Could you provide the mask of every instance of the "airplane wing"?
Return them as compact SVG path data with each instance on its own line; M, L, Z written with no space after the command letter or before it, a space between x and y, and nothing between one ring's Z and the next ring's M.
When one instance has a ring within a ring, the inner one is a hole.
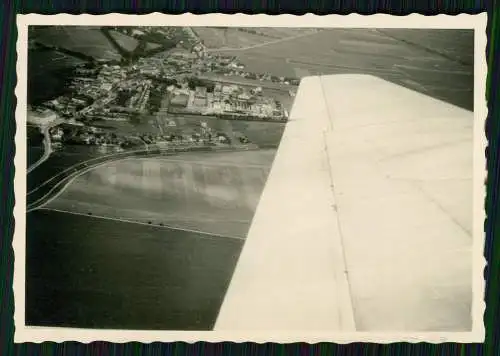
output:
M473 113L372 76L362 75L331 75L304 78L299 87L293 108L239 260L215 326L215 330L327 330L350 331L471 331L472 277L472 169Z

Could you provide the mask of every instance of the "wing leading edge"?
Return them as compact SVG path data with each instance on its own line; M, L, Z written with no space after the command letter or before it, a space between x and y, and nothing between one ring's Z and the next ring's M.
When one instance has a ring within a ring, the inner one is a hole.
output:
M470 331L472 327L471 315L472 293L472 163L473 113L372 76L358 75L334 75L303 78L293 108L265 188L256 211L248 236L216 323L216 330L444 331Z

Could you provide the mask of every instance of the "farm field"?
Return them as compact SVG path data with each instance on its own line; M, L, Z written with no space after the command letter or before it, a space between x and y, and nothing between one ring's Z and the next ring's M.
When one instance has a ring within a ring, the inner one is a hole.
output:
M116 60L120 60L121 56L101 31L99 27L73 26L75 27L61 26L47 26L49 27L37 28L29 37L45 45L58 47L83 54L97 59Z
M27 126L27 168L34 163L42 156L44 152L43 141L43 137L37 127Z
M248 137L251 143L262 148L277 148L285 127L285 123L272 123L249 121L225 120L196 116L180 116L176 117L169 117L164 123L164 134L180 132L186 133L199 131L201 120L206 121L215 132L223 132L230 137L235 144L239 144L238 138L244 135ZM27 188L29 193L36 189L43 183L73 166L90 159L96 159L112 154L116 151L116 147L99 147L79 145L67 146L62 150L55 150L49 158L27 176ZM44 153L40 145L40 150L35 147L27 153L29 162L34 162ZM29 201L33 201L39 198L53 185L49 184L29 197ZM154 135L162 133L162 131L150 124L142 126L150 128L150 133ZM123 123L123 127L115 128L123 132L127 129L133 130L129 123ZM132 146L130 150L142 149L143 145L139 141L137 146ZM176 121L176 127L167 127L169 121ZM54 180L54 185L59 180Z
M74 180L64 192L46 206L47 208L109 217L167 226L182 229L198 230L209 233L245 238L248 229L274 158L275 150L218 153L187 153L171 157L147 159L128 159L111 163L88 172Z
M32 146L28 145L27 148L27 167L29 167L36 162L42 157L44 152L44 148L40 146Z
M243 27L242 30L247 31L251 31L255 32L260 35L275 39L281 39L286 38L303 35L320 31L322 29L312 28L298 28L276 27L251 27L247 28Z
M117 31L112 30L108 32L112 37L119 45L121 47L127 51L130 52L134 51L137 47L139 45L139 41L138 41L134 38L121 33Z
M212 116L208 116L184 114L175 114L160 112L155 115L144 115L135 120L121 121L99 121L94 124L95 127L122 134L128 134L133 135L138 133L155 135L166 134L186 134L199 133L201 126L201 122L206 122L213 131L226 133L231 139L236 141L243 135L247 136L251 142L260 146L267 146L278 147L286 123L274 122L223 120ZM277 94L273 91L269 91L270 95L274 95L289 111L293 100L287 93L282 92ZM173 122L176 126L168 126Z
M83 60L52 50L42 50L38 49L29 51L28 60L28 103L33 104L37 104L44 101L58 96L65 92L66 88L66 84L70 77L72 70L76 65L84 63Z
M146 52L157 49L157 48L161 47L161 45L156 43L148 42L147 41L145 48L145 50Z
M241 30L228 28L230 29L225 30L225 36L226 42L225 47L232 48L242 48L262 43L269 41L269 39L264 36L241 31Z
M112 120L97 120L93 122L93 126L97 127L104 130L121 134L126 134L133 135L139 133L155 134L159 134L160 132L156 124L156 120L153 116L145 114L140 116L137 118L130 118L124 121Z
M236 75L223 75L212 73L203 73L200 78L223 83L235 84L243 86L247 86L252 87L259 86L277 91L283 91L287 92L291 88L296 88L296 86L283 84L278 82L263 81L255 79L246 78Z
M223 132L229 136L232 141L236 141L243 135L247 136L250 142L262 147L278 147L285 127L285 123L254 121L232 120L225 120L207 116L191 115L177 115L169 114L165 120L165 128L166 132L182 132L187 133L191 131L199 130L202 121L207 123L209 127L216 132ZM169 121L174 121L176 125L174 129L166 127Z
M246 66L247 71L259 73L269 73L278 76L303 76L350 73L371 74L420 92L471 110L473 106L473 68L470 57L461 53L468 52L472 53L473 45L473 35L472 31L456 32L456 38L451 38L447 32L418 33L410 30L342 29L328 29L305 36L248 49L218 52L226 55L235 56Z
M112 153L111 148L107 150L103 147L99 148L90 146L77 145L65 147L64 150L57 150L51 154L49 158L36 169L29 173L27 177L27 191L29 192L47 180L76 164L91 159L106 155Z
M211 330L213 326L243 244L243 240L208 236L204 234L120 222L46 210L39 210L27 214L26 285L26 321L27 325L130 329Z
M457 60L463 64L473 65L474 61L474 53L470 50L471 44L471 36L470 32L465 30L461 31L443 29L439 30L433 29L421 29L417 31L409 29L384 29L379 31L387 36L413 44L427 48L431 51L444 54L451 58L459 59ZM450 34L451 31L453 35Z
M251 27L235 28L228 27L224 28L208 27L193 27L193 29L205 45L210 49L230 49L245 48L291 37L303 35L317 31L316 29L304 29L282 28L255 28Z
M198 35L203 44L209 48L217 48L227 46L227 41L224 34L225 30L217 28L209 27L193 27L193 31Z

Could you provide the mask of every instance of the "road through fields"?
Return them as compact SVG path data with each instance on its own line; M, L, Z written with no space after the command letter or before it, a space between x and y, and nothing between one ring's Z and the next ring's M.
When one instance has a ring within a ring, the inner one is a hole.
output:
M224 235L245 237L262 190L274 155L274 150L256 151L224 153L155 158L136 158L121 160L87 169L70 180L64 182L65 187L60 188L59 192L43 203L46 208L108 217L174 227L182 229L191 229Z

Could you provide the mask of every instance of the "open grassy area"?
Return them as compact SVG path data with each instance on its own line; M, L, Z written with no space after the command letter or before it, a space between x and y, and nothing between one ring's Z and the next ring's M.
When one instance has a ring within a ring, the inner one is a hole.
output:
M392 39L383 36L370 30L349 30L329 29L310 35L242 51L227 52L228 54L235 55L251 70L258 72L270 72L276 75L292 75L297 67L307 70L312 74L331 74L344 72L349 68L370 70L366 64L388 57L392 54L386 52L387 46L391 46L394 58L403 51L394 44L400 44ZM363 51L368 56L371 51L372 56L367 57L363 56ZM353 55L355 51L359 51L359 55Z
M68 83L72 75L72 70L76 65L84 63L83 60L52 50L41 49L29 50L28 59L28 103L36 105L46 100L51 99L66 92Z
M51 211L35 211L27 215L26 262L26 321L27 325L130 329L211 330L213 326L242 246L244 241L236 239L212 237L197 233L114 221Z
M145 114L135 118L129 118L123 121L107 120L97 120L92 122L92 125L99 128L109 132L114 132L117 134L135 135L139 133L140 134L154 134L156 135L161 133L157 126L157 122L154 116Z
M157 48L161 47L161 45L156 43L148 42L147 42L145 46L145 50L146 52L152 50L159 49Z
M200 132L201 122L206 122L211 129L216 133L226 133L236 144L241 136L247 136L250 142L260 146L269 147L278 147L285 127L285 123L276 122L225 120L210 116L183 114L160 113L156 115L143 115L133 120L122 121L104 120L94 122L94 126L112 132L123 134L150 134L155 135L181 134L188 135ZM290 110L293 100L286 92L280 92L272 90L265 91L280 100L285 108ZM175 126L169 126L171 122L175 123Z
M473 36L470 30L438 29L420 29L417 31L410 29L384 29L378 31L390 37L426 48L433 52L440 53L460 63L473 65L474 61L474 54L471 50Z
M27 167L29 167L36 162L42 157L44 152L44 148L39 146L28 146L27 149Z
M101 31L99 27L75 26L49 26L45 27L37 27L30 36L30 39L35 39L36 41L45 45L58 47L83 54L97 59L116 60L120 60L121 56Z
M194 27L193 29L202 41L204 45L211 49L224 48L240 48L266 42L270 40L268 37L241 31L237 28L229 28L231 27L224 28L202 27Z
M353 29L326 29L322 31L283 41L275 42L244 50L220 51L220 53L238 57L250 72L273 74L277 76L295 76L300 77L312 75L343 74L371 74L423 93L471 110L473 106L473 66L471 62L473 51L473 31L460 31L451 33L446 31L397 30Z
M225 47L234 48L240 48L244 47L251 46L269 41L269 39L264 36L248 32L244 32L239 29L235 28L228 28L225 32L226 43Z
M247 136L250 142L262 147L278 147L285 127L285 123L256 121L230 120L225 120L207 116L195 115L172 115L167 116L169 117L163 121L174 121L177 125L173 128L166 128L166 131L170 131L187 134L195 131L199 132L201 126L201 122L206 122L211 129L216 132L222 132L229 136L235 143L242 135Z
M137 47L139 45L139 41L132 37L124 34L117 31L112 30L108 32L118 44L124 49L129 52L133 52Z
M253 31L260 35L275 39L280 39L303 35L305 34L317 32L319 30L315 28L300 28L278 27L251 27L249 28L242 28L242 30L248 30Z
M218 48L226 46L227 41L225 37L225 31L224 29L209 27L193 27L194 32L197 34L205 46L209 48Z
M250 27L193 27L193 29L207 47L211 49L231 48L233 49L250 47L256 45L260 45L269 42L316 32L316 29L288 28L272 28Z
M156 225L162 224L179 228L199 230L206 232L239 237L245 237L269 172L275 154L274 150L219 153L187 153L172 157L145 159L130 159L114 162L86 173L78 178L57 198L46 207L61 210L119 218L149 223Z

